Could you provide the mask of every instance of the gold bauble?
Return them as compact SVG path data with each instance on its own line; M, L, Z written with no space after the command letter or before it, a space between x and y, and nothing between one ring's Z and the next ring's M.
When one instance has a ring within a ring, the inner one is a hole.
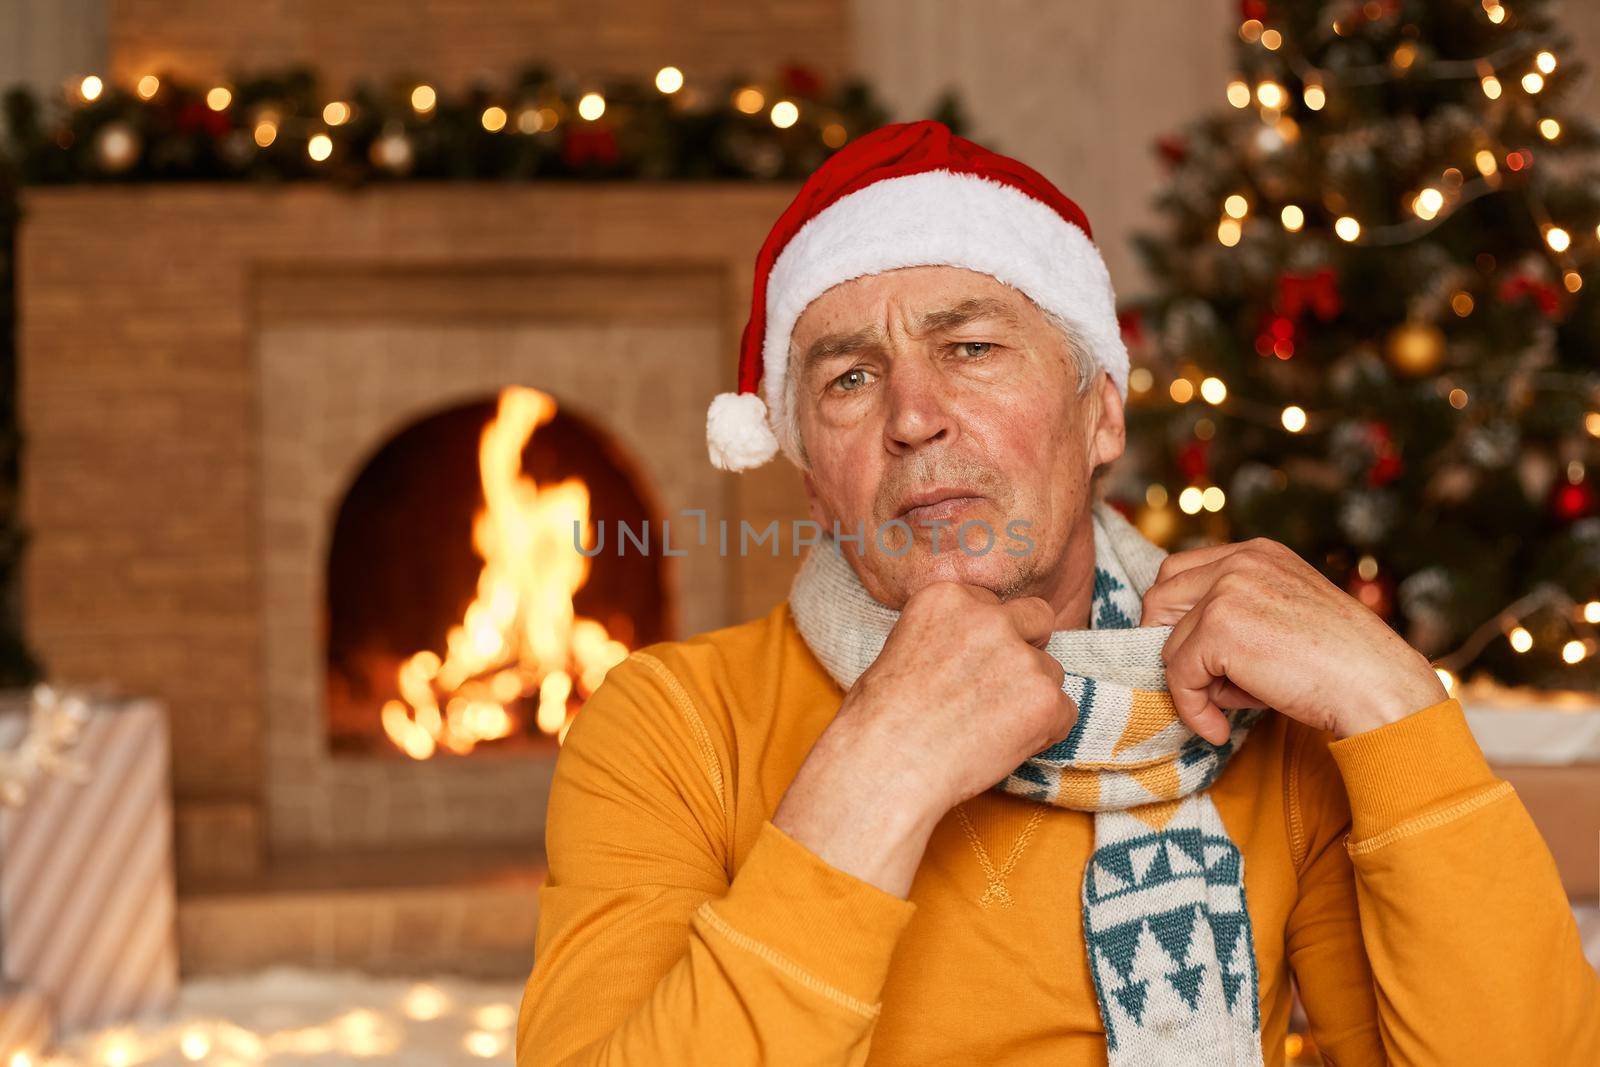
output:
M1178 513L1169 503L1159 507L1143 506L1136 511L1135 526L1146 538L1158 545L1166 546L1178 530Z
M1442 330L1432 322L1408 321L1395 328L1388 336L1385 347L1388 360L1396 370L1409 377L1419 377L1435 373L1442 364L1445 351L1445 338Z

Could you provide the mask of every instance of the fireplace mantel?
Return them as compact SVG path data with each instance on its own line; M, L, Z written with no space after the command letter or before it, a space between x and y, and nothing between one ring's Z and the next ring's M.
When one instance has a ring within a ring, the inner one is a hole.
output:
M568 360L559 382L592 419L618 418L623 440L652 463L664 506L703 506L760 525L804 515L797 480L783 463L736 477L710 471L703 461L703 402L731 382L757 248L795 188L750 184L400 184L350 191L315 185L269 188L205 185L31 189L19 238L24 517L31 533L23 590L29 639L57 681L111 680L127 691L160 696L172 710L180 876L250 875L274 852L317 845L311 837L269 831L269 717L273 712L273 610L306 603L304 567L282 563L308 533L277 496L304 478L271 442L294 439L312 413L296 411L297 368L328 371L329 346L351 339L374 359L434 350L439 404L452 399L451 360L459 363L458 394L478 393L522 372L499 353L530 330L551 330L635 359L665 388L656 407L596 388L596 369ZM683 564L677 608L682 633L759 615L784 595L794 559L759 556ZM413 388L392 402L421 407L433 401Z

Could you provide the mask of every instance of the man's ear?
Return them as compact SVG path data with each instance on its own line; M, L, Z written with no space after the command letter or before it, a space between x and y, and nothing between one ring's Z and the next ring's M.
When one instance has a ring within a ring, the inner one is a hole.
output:
M1091 469L1108 464L1122 455L1126 446L1126 436L1124 403L1111 377L1103 369L1097 372L1095 382L1086 401L1092 405L1089 422L1091 435L1088 450Z

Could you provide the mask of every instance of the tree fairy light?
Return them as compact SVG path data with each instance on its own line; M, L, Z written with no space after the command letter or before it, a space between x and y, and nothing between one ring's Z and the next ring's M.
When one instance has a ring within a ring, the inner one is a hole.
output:
M480 120L484 129L489 132L499 132L506 126L508 118L507 112L499 106L490 106L483 111Z
M1334 228L1336 235L1342 240L1349 242L1354 242L1360 237L1361 227L1358 221L1352 216L1346 215L1338 218L1335 223Z
M1255 96L1262 107L1272 110L1281 110L1286 102L1287 94L1281 85L1275 81L1268 79L1257 84Z
M330 126L340 126L350 119L352 112L349 104L343 101L334 100L324 106L322 113L324 123Z
M156 95L160 87L160 79L154 75L146 74L139 79L136 85L136 93L141 99L150 100Z
M577 105L578 115L587 121L594 121L598 119L604 114L606 107L606 102L603 96L597 92L588 92L581 97Z
M420 84L413 89L410 98L412 108L419 114L425 114L431 112L437 104L437 91L429 84Z
M684 76L682 71L674 66L664 66L656 74L654 84L659 92L669 95L677 92L684 86Z
M1489 100L1498 100L1502 94L1502 85L1497 77L1491 74L1483 77L1480 82L1483 93Z
M1529 94L1537 94L1543 89L1545 81L1543 76L1536 71L1531 71L1524 75L1521 81L1522 88Z
M1245 197L1239 194L1232 194L1225 199L1224 210L1227 215L1235 219L1244 219L1248 212L1248 202Z
M219 112L226 110L232 102L232 91L225 86L216 86L209 90L206 96L206 103L211 110Z
M1178 503L1179 509L1186 514L1193 515L1199 513L1203 507L1204 490L1197 486L1188 486L1179 494Z
M1443 194L1437 188L1427 187L1422 190L1413 201L1412 209L1419 219L1430 220L1436 217L1444 202Z
M1296 405L1289 405L1284 408L1281 415L1281 422L1285 429L1292 433L1299 433L1304 429L1307 423L1307 415L1303 408Z
M1247 83L1242 80L1236 79L1227 84L1227 99L1233 107L1241 109L1249 106L1251 99L1251 92Z
M1232 247L1238 244L1242 235L1242 227L1237 219L1230 217L1225 217L1219 223L1217 231L1217 237L1220 243L1228 247Z
M325 133L319 133L312 136L307 143L307 153L314 162L323 162L330 158L333 148L332 138Z
M1534 643L1532 635L1525 627L1516 626L1507 635L1510 646L1517 653L1526 653L1532 648Z
M1553 141L1560 137L1561 131L1561 125L1555 118L1547 117L1539 121L1539 132L1546 140Z
M773 105L769 116L773 125L781 129L791 128L797 121L799 117L799 110L796 104L788 100L781 100Z
M1577 639L1573 639L1566 642L1562 648L1562 659L1569 664L1575 664L1583 660L1589 652L1584 641Z
M1535 57L1535 65L1540 72L1546 75L1550 74L1556 69L1557 60L1554 54L1547 50L1542 50Z
M1583 607L1582 614L1585 621L1591 624L1595 624L1600 625L1600 600L1589 600Z
M757 114L765 108L765 96L759 89L752 87L745 87L735 94L733 100L735 108L745 114L752 115Z
M1201 382L1200 391L1202 398L1213 405L1219 405L1226 399L1227 393L1226 384L1218 377L1207 377Z
M1307 108L1312 111L1319 111L1323 109L1327 101L1326 91L1320 83L1312 82L1305 86L1303 92L1303 100Z
M1571 242L1570 234L1563 228L1556 226L1550 226L1545 230L1544 239L1552 251L1559 253L1565 252L1570 246Z

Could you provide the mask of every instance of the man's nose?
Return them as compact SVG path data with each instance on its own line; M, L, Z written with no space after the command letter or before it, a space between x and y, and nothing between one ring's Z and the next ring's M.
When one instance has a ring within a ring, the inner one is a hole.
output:
M906 455L934 443L950 444L956 438L957 430L939 375L921 359L903 358L895 362L887 384L888 414L885 425L885 445L892 454Z

